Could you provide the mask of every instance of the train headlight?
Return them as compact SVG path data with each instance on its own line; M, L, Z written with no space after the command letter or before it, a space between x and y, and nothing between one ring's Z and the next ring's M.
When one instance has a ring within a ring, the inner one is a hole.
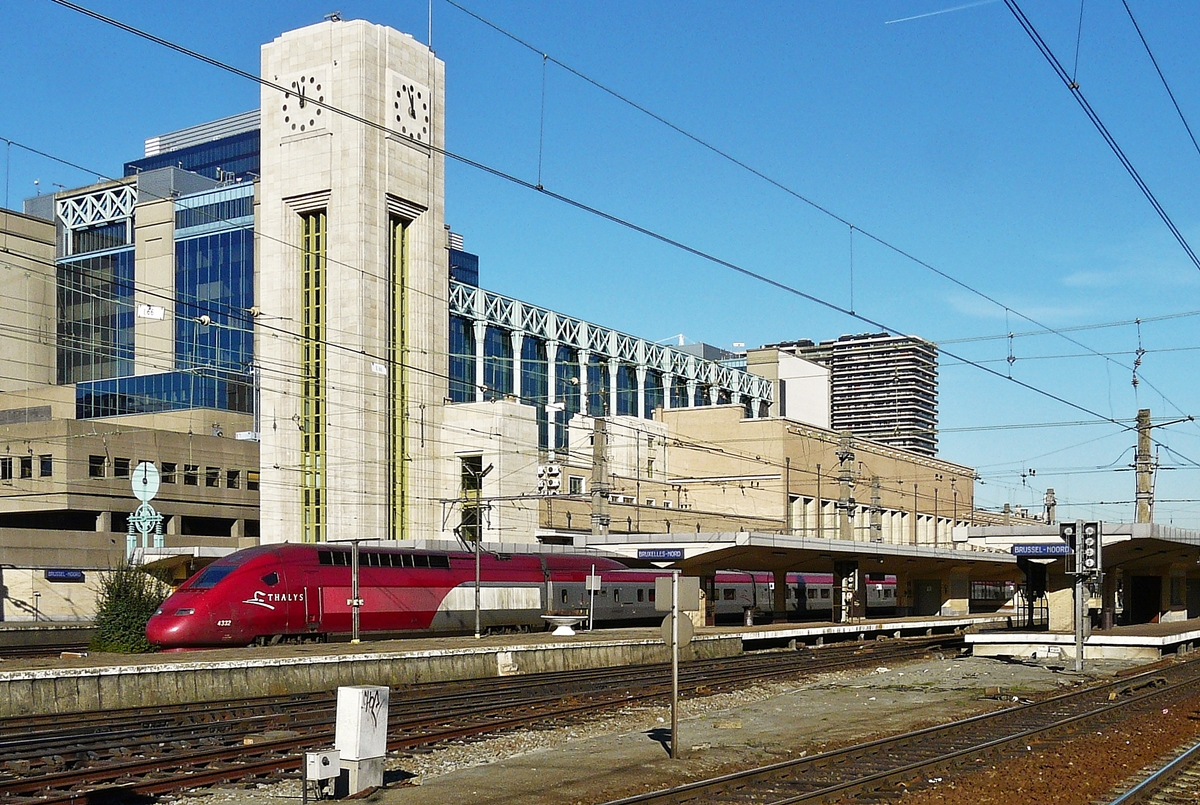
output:
M181 608L176 610L174 614L177 616L186 616L194 614L195 611L194 608Z

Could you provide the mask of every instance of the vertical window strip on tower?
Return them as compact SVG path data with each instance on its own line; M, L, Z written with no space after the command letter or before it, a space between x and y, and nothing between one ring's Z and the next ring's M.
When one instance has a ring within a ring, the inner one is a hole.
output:
M390 237L389 251L391 300L391 329L389 341L389 376L391 387L389 398L389 426L390 438L388 462L390 477L390 536L394 539L406 538L406 431L407 393L405 365L407 360L406 341L408 317L406 288L407 282L406 221L396 216L389 218Z
M301 215L302 298L301 303L302 330L301 391L301 442L302 539L306 542L320 542L326 539L325 429L326 283L327 216L323 209Z

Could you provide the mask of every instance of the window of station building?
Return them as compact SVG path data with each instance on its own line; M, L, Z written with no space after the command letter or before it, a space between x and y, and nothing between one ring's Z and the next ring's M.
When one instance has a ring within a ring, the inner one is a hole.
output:
M247 471L247 490L252 491L258 491L260 487L260 473L257 471Z
M480 499L482 493L484 473L482 455L460 457L461 468L460 472L461 494L465 501L462 505L459 533L463 539L470 541L480 540L482 525Z
M94 478L104 478L106 475L106 456L102 455L89 455L89 477Z
M449 336L450 351L449 362L449 397L452 402L471 402L476 400L475 373L475 342L473 322L463 317L451 315L450 319Z
M241 475L239 470L235 469L231 469L226 471L226 487L230 489L239 489L241 486Z
M513 393L513 345L510 333L503 329L489 325L486 330L484 341L484 384L486 388L484 395L485 400L499 399Z
M584 476L570 475L568 478L568 494L575 495L579 495L583 494L584 484Z
M199 476L199 465L184 464L184 485L193 486L198 486Z
M655 499L645 499L645 505L648 507L654 507L656 502Z
M123 220L115 222L71 231L71 253L76 254L101 251L129 245L129 229L127 220Z
M39 456L39 477L53 477L53 455L44 454Z
M220 468L214 467L205 467L205 485L209 488L218 488L220 485L220 480L221 472Z
M133 374L134 337L134 304L133 295L134 249L126 248L117 251L60 262L56 266L57 346L57 379L60 384L78 383Z
M13 461L11 457L0 458L0 481L11 481L13 478Z
M161 479L162 483L171 484L176 484L177 464L173 462L162 462Z
M119 458L114 458L114 477L128 477L130 474L130 468L131 464L130 459L117 457Z
M22 456L20 459L20 478L25 479L31 479L33 476L33 456Z

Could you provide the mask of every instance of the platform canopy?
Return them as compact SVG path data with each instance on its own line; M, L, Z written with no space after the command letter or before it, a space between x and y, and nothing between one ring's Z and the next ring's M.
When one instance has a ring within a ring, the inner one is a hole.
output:
M1101 522L1103 569L1119 569L1131 575L1158 575L1166 565L1194 566L1200 571L1200 531L1185 529L1154 523L1121 523ZM1011 552L1013 545L1062 545L1058 524L1034 525L997 525L956 529L956 539L965 537L967 543L981 549ZM1069 568L1068 557L1059 557L1046 562L1051 573L1065 573Z
M862 572L902 575L910 578L933 577L953 569L968 569L972 580L1011 580L1016 572L1016 557L1007 551L952 545L912 545L816 538L749 532L715 532L691 535L655 534L613 534L581 538L581 547L606 551L630 561L678 568L690 575L707 575L719 570L831 572L834 562L857 561Z

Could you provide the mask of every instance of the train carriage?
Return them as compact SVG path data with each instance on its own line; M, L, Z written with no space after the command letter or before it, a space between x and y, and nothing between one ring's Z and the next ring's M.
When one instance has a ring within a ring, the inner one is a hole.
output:
M149 642L165 648L192 648L299 640L322 640L351 634L354 609L351 548L334 545L284 544L246 549L216 561L188 580L165 601L146 626ZM598 625L651 624L662 617L655 607L655 580L668 571L629 568L614 559L566 554L528 555L483 553L480 557L480 620L485 631L541 629L544 614L586 614L591 606ZM475 557L471 553L426 551L369 546L359 550L359 632L377 637L400 635L470 633L475 625ZM773 575L721 570L714 580L712 611L720 621L740 620L746 610L769 614L773 604ZM831 611L831 575L790 573L788 579L787 605L790 617L827 616ZM894 578L888 577L868 585L868 607L879 611L894 603ZM602 581L593 598L586 588L586 577L594 571Z

